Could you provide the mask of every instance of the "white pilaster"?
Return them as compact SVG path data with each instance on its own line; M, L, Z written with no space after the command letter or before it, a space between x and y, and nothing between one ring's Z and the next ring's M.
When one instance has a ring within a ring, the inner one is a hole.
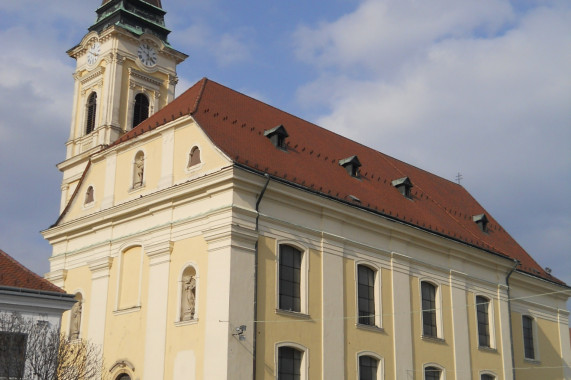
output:
M145 247L146 254L149 258L149 274L147 308L147 318L144 369L144 378L149 380L162 379L164 375L164 367L166 344L167 310L168 310L167 297L169 290L169 279L170 257L172 250L172 242L168 241Z
M45 276L46 279L55 285L63 289L64 289L65 285L65 281L67 277L68 270L64 269L60 269L47 273Z
M452 323L454 356L455 378L460 379L471 373L471 366L470 349L468 323L468 314L466 298L466 287L465 274L451 270L450 275L451 307L453 311L452 316Z
M562 357L563 375L563 379L571 379L571 349L569 329L569 311L558 309L558 319L559 327L560 343L561 347L560 348Z
M227 224L220 227L210 228L203 234L208 244L208 262L206 312L206 337L204 356L204 379L251 379L253 372L253 331L254 257L254 248L257 234L250 230L234 225ZM242 339L232 335L237 327L245 324L246 328Z
M173 182L174 148L174 128L170 128L162 133L162 149L161 172L161 177L159 183L159 189L163 189L172 186Z
M89 316L88 339L95 344L102 346L104 342L104 333L106 317L109 279L111 266L113 259L110 257L104 257L87 263L92 274L91 288L89 304Z
M107 154L105 165L106 163L105 180L103 199L101 205L101 209L104 209L112 207L114 203L114 193L116 178L116 169L117 153L116 151L108 155Z
M410 277L410 268L409 257L394 252L391 254L392 280L393 323L394 357L395 379L404 379L411 380L414 378L413 353L411 349L413 345L412 328L412 315L410 311L411 300Z
M344 345L345 333L344 329L343 306L343 290L344 279L338 277L343 275L343 247L323 237L322 242L322 313L323 317L322 328L323 339L322 342L322 379L327 380L340 380L344 379L344 364L345 360Z
M508 301L508 286L500 284L498 287L499 312L500 330L500 342L503 361L503 378L506 380L513 380L513 371L512 350L510 329L511 329Z

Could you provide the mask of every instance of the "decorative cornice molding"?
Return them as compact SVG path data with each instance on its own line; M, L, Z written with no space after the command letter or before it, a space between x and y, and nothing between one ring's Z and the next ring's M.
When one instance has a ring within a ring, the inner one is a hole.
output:
M131 80L135 79L137 80L141 80L145 82L147 82L155 86L160 87L163 83L163 81L157 79L151 76L150 76L143 72L135 69L133 68L129 68L129 75Z
M169 240L147 245L145 245L145 252L148 257L150 262L149 265L151 266L156 265L170 261L170 256L173 250L174 242Z
M100 278L109 276L110 269L113 261L113 257L104 257L91 261L87 263L89 268L92 273L92 279Z
M105 67L99 66L79 81L84 86L89 82L93 80L98 77L103 75L105 71Z

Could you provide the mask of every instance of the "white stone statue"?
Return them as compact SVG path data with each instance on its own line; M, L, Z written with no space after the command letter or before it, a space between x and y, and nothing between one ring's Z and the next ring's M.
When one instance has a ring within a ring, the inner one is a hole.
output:
M196 285L196 280L194 275L184 276L183 281L182 298L181 302L182 308L182 316L181 320L185 321L194 319L195 311Z
M82 307L82 301L77 301L74 305L71 310L70 329L70 340L79 339L81 321Z

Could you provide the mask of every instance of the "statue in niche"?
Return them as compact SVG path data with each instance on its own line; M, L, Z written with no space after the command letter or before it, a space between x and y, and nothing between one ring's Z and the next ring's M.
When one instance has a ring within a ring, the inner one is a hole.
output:
M82 301L77 301L74 305L71 310L70 329L70 339L72 340L79 339L81 321L82 307Z
M144 170L144 156L141 154L136 157L135 164L135 180L133 188L134 187L138 187L142 186L143 182Z
M183 278L182 307L182 316L181 320L185 321L194 319L195 313L196 284L195 276L190 275Z

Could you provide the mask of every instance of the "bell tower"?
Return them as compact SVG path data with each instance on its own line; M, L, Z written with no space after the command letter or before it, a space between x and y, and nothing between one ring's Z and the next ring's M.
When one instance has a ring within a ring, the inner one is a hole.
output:
M119 137L173 100L177 81L176 66L185 60L188 56L172 48L167 39L170 32L165 26L164 17L166 12L162 7L161 0L103 0L101 6L96 10L97 18L79 44L68 51L68 55L76 60L75 81L72 116L69 139L66 144L66 160L57 166L63 172L61 210L65 208L86 166L90 156L116 141Z

